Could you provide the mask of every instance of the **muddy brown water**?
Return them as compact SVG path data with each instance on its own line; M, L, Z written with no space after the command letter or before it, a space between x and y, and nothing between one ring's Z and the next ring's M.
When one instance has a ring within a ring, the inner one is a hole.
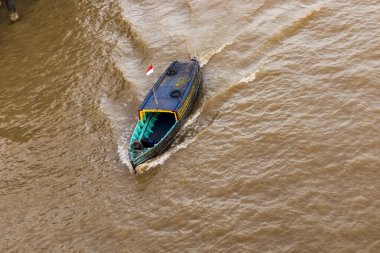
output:
M97 1L15 1L22 21L9 25L4 5L0 12L0 252L380 252L380 1L320 1L305 0L283 1L160 1L115 0ZM137 177L131 173L126 150L137 116L137 108L154 82L154 77L145 77L145 71L151 63L159 74L174 60L185 60L194 55L201 61L205 83L198 104L170 150L142 168L145 172Z

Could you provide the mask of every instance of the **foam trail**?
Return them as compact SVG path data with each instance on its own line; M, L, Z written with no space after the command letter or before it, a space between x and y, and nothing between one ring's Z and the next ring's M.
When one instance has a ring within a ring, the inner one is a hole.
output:
M215 55L219 53L224 50L224 48L232 44L232 41L231 43L227 43L218 48L219 49L212 50L203 55L199 56L200 67L202 67L207 64L210 59Z
M133 173L133 169L129 161L128 151L127 147L129 146L129 141L126 136L128 131L132 130L127 128L130 124L130 120L125 114L125 109L123 105L119 105L112 101L105 95L102 95L100 102L101 110L109 120L111 124L112 129L116 137L117 135L118 148L117 150L120 161L129 168L130 172Z
M140 175L156 167L164 164L166 160L167 160L174 154L178 151L187 148L189 144L191 144L196 141L198 134L197 135L186 139L181 143L175 146L172 146L169 150L157 157L141 165L137 166L136 171L137 174ZM199 109L189 117L184 125L181 130L182 132L194 123L198 118L201 114L205 105L203 102ZM123 164L127 165L132 172L133 170L128 159L128 155L125 148L128 143L126 142L120 146L118 152L121 160ZM230 88L238 84L244 83L248 83L255 80L257 74L261 71L258 69L246 77L242 78L238 83L232 84Z
M256 75L260 72L258 68L256 71L252 73L248 76L241 79L238 83L248 83L254 81L256 79Z
M133 48L135 52L136 50L144 60L145 59L149 57L149 47L146 41L143 39L141 31L140 31L135 27L138 27L134 24L132 19L128 17L129 12L127 11L131 9L126 6L125 7L124 1L119 1L119 6L120 6L122 10L121 17L121 21L119 24L123 31L125 31L128 38L130 42L130 44Z
M137 165L136 171L136 175L140 175L160 165L163 165L166 160L172 155L178 151L187 148L188 145L196 141L196 136L188 139L178 145L171 148L167 151L161 155L145 163L138 166Z
M198 118L202 111L203 105L199 110L192 115L186 122L183 127L183 129L185 129L190 125L194 123L197 118Z
M121 137L118 146L118 151L119 158L122 163L122 164L126 165L129 169L131 173L134 173L133 168L129 161L128 149L126 148L129 146L128 141L125 137Z
M289 24L285 26L278 31L271 35L268 39L267 43L273 44L277 44L293 36L300 31L300 29L304 28L310 21L316 17L319 12L324 8L320 6L316 6L305 13Z

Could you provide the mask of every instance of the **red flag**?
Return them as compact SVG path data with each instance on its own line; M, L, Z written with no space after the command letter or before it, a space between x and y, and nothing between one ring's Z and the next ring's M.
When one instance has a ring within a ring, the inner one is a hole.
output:
M153 73L153 67L151 64L146 72L147 77L148 76Z

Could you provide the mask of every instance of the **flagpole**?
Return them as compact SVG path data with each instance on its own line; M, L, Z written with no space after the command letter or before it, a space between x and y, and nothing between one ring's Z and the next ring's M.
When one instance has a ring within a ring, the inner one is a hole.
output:
M155 83L153 89L154 96L155 102L158 110L158 101L157 96L155 91L156 87L155 89Z
M154 71L152 64L151 64L148 69L146 73L148 77L150 74L154 74L153 75L154 80L158 79L156 77L156 73ZM158 101L156 93L156 86L155 88L156 81L154 81L153 87L152 91L153 89L153 93L155 101L157 108L158 110Z

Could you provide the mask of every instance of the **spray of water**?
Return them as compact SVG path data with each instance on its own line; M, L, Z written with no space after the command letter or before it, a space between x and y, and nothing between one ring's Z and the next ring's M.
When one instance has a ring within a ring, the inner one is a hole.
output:
M256 70L256 71L252 73L248 76L245 77L241 79L238 83L248 83L254 81L256 79L256 75L259 73L259 69Z
M232 44L232 41L231 43L227 43L216 49L212 50L209 51L205 53L200 55L199 58L200 65L201 67L205 66L214 55L216 55L221 52L228 46Z
M133 168L130 162L129 163L129 158L128 151L129 141L124 134L123 134L119 140L118 147L118 151L119 158L122 163L122 164L126 165L131 173L135 173L133 171Z

